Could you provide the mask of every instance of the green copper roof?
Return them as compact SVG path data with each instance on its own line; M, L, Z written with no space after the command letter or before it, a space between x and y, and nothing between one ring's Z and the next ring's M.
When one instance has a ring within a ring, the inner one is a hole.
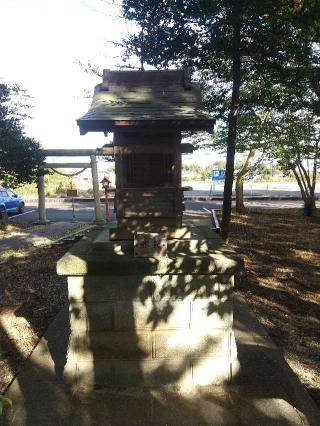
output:
M103 82L96 86L91 106L88 112L77 121L82 135L90 131L112 131L121 127L168 125L183 130L189 129L196 130L211 130L215 121L203 108L200 91L197 85L187 80L184 70L146 71L114 71L104 70Z

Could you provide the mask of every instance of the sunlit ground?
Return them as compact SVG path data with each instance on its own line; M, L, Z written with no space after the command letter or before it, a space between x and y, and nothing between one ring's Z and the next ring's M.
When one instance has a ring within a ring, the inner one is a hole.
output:
M320 341L319 337L320 323L319 307L320 299L319 285L320 281L320 218L309 218L298 216L273 214L254 213L233 215L231 244L244 257L246 269L236 280L236 290L242 294L284 354L288 362L319 404L320 384ZM2 372L0 379L0 392L9 384L22 359L28 356L33 347L59 309L67 299L66 286L62 278L57 276L55 270L57 260L67 251L72 243L29 251L23 250L0 254L0 349L0 368ZM4 330L12 330L12 336L5 335Z
M320 338L320 314L319 310L320 302L320 218L308 218L299 216L270 214L252 214L233 214L233 220L231 244L241 254L245 261L245 271L236 278L236 290L241 293L278 346L282 350L287 361L320 405Z

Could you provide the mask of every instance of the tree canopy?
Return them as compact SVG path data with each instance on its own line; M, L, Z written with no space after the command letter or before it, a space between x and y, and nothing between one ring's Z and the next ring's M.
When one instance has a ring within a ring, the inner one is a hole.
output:
M18 85L10 85L1 83L0 86L0 181L3 186L16 187L22 184L34 182L39 172L39 166L44 159L40 149L39 143L33 139L26 136L24 130L23 121L27 116L26 112L28 108L28 95Z
M231 207L231 200L237 130L237 120L239 113L252 103L266 108L266 103L273 107L282 107L283 96L269 96L277 86L286 86L286 102L296 109L300 109L302 100L309 102L312 97L301 96L307 92L317 93L319 83L316 77L319 70L317 66L319 57L314 54L314 44L319 41L320 19L319 0L223 0L123 0L123 17L135 22L137 30L126 38L127 56L134 54L139 57L142 68L146 63L161 69L173 66L189 66L204 83L207 107L218 117L228 121L227 136L227 160L223 212L224 237L228 238ZM243 89L248 92L247 85L257 84L265 89L259 92L251 91L251 98L243 99Z
M320 119L308 111L302 111L295 113L289 111L282 114L278 114L273 117L268 124L269 129L267 138L268 144L268 153L271 158L276 158L281 169L285 172L290 172L294 175L299 186L304 204L305 215L312 215L315 205L315 188L320 156Z

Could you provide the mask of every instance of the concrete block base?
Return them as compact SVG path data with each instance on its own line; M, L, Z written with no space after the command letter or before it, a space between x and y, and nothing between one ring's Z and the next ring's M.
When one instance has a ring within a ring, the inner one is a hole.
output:
M168 226L152 227L150 226L147 230L147 232L157 232L166 234L168 239L191 239L190 227L181 225L183 226L174 226L172 227ZM128 229L128 227L123 228L120 227L110 228L110 241L125 240L134 240L134 234L136 231L132 229ZM145 231L145 227L140 227L142 228L138 230Z
M4 395L13 401L13 408L5 407L2 419L4 426L81 426L105 425L120 426L245 426L318 426L320 422L319 410L279 352L246 305L236 300L234 326L241 366L240 374L232 385L196 386L141 386L134 387L97 385L92 389L94 381L90 375L95 368L82 368L82 385L70 387L66 382L75 383L71 370L63 367L67 359L62 349L68 341L68 309L62 310L52 324ZM114 373L119 378L126 378L128 371L121 366L123 371ZM206 375L212 371L211 364L206 367ZM174 365L173 373L177 374L178 370ZM104 377L101 372L98 382ZM68 360L66 367L71 365Z
M120 277L114 276L102 276L68 277L71 334L69 340L66 370L70 372L69 377L73 385L93 389L97 386L160 386L173 385L186 386L231 383L234 372L237 367L237 356L232 329L233 319L233 306L232 297L233 275L155 275L149 276L129 275Z
M232 382L237 363L237 356L232 329L233 321L233 274L241 265L238 256L215 234L202 234L211 230L209 225L202 221L198 226L192 223L180 231L189 233L193 228L194 238L186 239L185 233L178 236L183 239L168 240L167 256L159 258L143 257L134 257L133 241L115 242L109 240L106 232L94 233L92 237L78 243L58 263L57 269L59 274L67 276L70 310L70 331L66 371L70 372L68 381L75 385L93 389L97 386L181 386L212 385Z

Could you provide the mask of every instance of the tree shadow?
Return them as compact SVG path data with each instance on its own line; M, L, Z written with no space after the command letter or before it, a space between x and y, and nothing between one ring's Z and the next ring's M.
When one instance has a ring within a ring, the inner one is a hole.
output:
M306 218L278 215L245 214L234 216L232 246L243 256L246 266L244 272L237 277L237 289L245 298L267 330L270 335L285 354L286 358L299 374L307 388L311 388L311 394L318 403L320 398L315 390L317 381L317 377L320 373L318 360L320 355L318 346L320 325L319 316L319 287L318 282L320 255L318 243L320 235L320 223L319 218Z
M240 373L234 375L232 383L228 383L229 375L212 387L204 380L221 373L224 367L214 361L223 341L219 335L227 332L223 327L232 312L232 288L230 280L235 269L230 262L227 275L220 257L231 252L220 244L217 258L190 255L166 265L166 274L157 273L163 266L159 260L147 262L147 273L143 276L137 259L133 268L120 262L115 269L102 269L96 276L96 265L105 263L105 253L90 252L84 246L77 256L89 264L87 276L69 279L69 293L70 307L64 307L28 361L25 369L19 375L8 393L14 400L17 410L8 411L6 425L119 425L123 426L148 425L247 425L251 424L270 425L290 425L294 415L311 425L316 425L307 401L301 401L301 395L295 394L298 385L288 371L283 375L285 364L276 349L255 323L253 331L241 302L235 312L235 327L240 365ZM124 244L120 252L128 251ZM201 386L201 377L206 385ZM204 274L209 270L216 273ZM230 341L224 348L230 348ZM190 271L198 271L195 276Z

